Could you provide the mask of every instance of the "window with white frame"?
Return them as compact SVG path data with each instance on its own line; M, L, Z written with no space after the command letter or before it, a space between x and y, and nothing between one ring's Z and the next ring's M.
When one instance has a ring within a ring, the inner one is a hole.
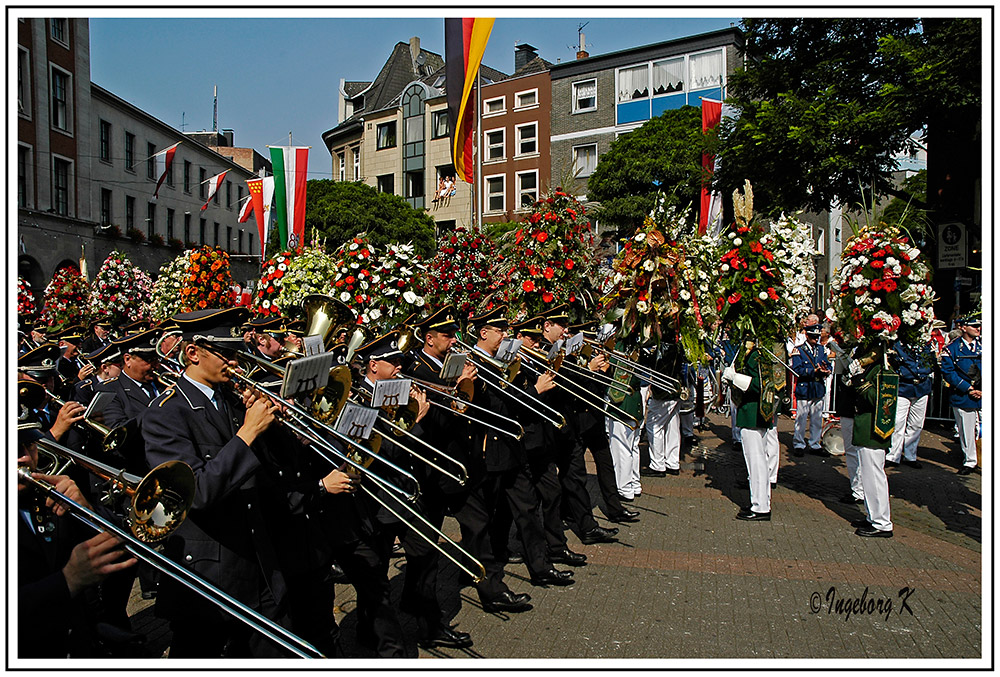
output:
M500 129L487 131L485 135L486 137L486 152L485 161L498 160L502 160L505 156L505 129Z
M63 216L68 216L70 207L71 189L72 164L69 160L57 157L53 157L52 173L53 197L53 208L56 213Z
M346 181L346 150L344 153L340 153L337 155L338 159L339 169L339 181Z
M517 151L516 155L521 156L536 153L538 152L537 133L537 123L528 123L530 124L521 125L516 128L517 138Z
M649 67L647 63L639 66L619 69L617 75L618 85L617 89L618 93L618 103L650 97L649 96Z
M377 125L376 132L376 146L377 150L396 147L396 121L389 122Z
M69 73L53 65L51 65L51 108L50 113L51 125L56 128L67 132L71 131L72 120L71 116L72 112L71 89L72 77Z
M496 115L504 113L506 110L506 106L505 97L498 97L486 100L482 103L484 108L483 113L485 116L491 115Z
M691 55L689 59L690 79L690 89L697 89L721 86L724 66L722 49L714 51Z
M23 116L31 118L31 103L30 99L32 82L30 66L30 54L28 50L19 46L18 55L18 113Z
M538 105L538 90L535 89L525 91L516 93L514 96L515 105L514 106L515 110L528 108Z
M353 177L355 181L361 180L361 157L360 146L353 147L353 170L354 174Z
M575 177L589 177L597 167L597 143L573 146L573 171Z
M679 57L653 62L652 67L652 92L654 96L684 91L684 57Z
M538 200L538 171L535 170L517 173L518 191L519 196L518 201L518 209L523 210L529 209Z
M572 83L572 112L576 113L593 111L597 109L597 83L596 79L583 81Z
M500 212L504 211L505 203L505 175L496 175L494 176L488 176L484 178L486 201L486 212Z

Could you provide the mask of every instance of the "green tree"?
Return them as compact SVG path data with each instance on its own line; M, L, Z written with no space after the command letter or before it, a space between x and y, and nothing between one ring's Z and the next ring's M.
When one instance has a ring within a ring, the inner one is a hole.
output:
M929 158L933 154L931 139L950 139L954 149L966 151L980 147L980 20L860 19L744 19L742 26L746 33L746 65L730 79L729 101L739 109L739 118L723 123L719 148L721 167L714 181L724 196L750 178L761 209L769 213L806 208L823 211L835 201L852 206L862 200L862 193L911 197L892 182L896 155L912 148L914 134L927 137ZM950 168L939 173L957 183L969 177L969 169L954 161L953 150L941 146L938 161ZM934 170L930 171L931 199L936 200ZM975 186L975 175L961 187Z
M889 224L898 223L915 238L919 239L927 230L927 222L926 211L916 206L927 204L927 170L921 170L900 182L900 194L892 198L881 213L881 220Z
M326 249L331 253L342 243L360 232L367 232L367 240L379 248L391 243L412 243L417 253L432 257L435 245L435 227L433 219L423 211L412 208L402 197L380 192L362 183L353 183L328 180L312 180L308 182L305 220L307 241L315 237L326 240Z
M632 234L654 207L659 193L667 195L668 203L682 205L697 204L702 178L701 156L707 141L701 130L701 114L698 108L687 106L667 112L612 142L611 150L603 155L588 182L587 198L601 202L601 221L615 226L622 236Z

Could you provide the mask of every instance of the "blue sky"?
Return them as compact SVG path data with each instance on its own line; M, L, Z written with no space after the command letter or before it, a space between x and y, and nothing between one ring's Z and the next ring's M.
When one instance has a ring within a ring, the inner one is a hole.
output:
M396 43L419 35L423 48L444 55L443 19L424 16L379 19L359 17L287 18L90 18L91 80L179 130L184 119L186 131L211 129L213 85L219 87L219 128L234 128L236 145L253 147L265 153L265 146L286 144L291 131L295 145L310 145L310 178L329 178L331 163L320 134L336 125L339 79L372 80ZM512 70L515 42L528 43L538 48L540 56L552 62L574 60L581 23L589 52L594 55L728 27L739 18L672 18L662 14L624 18L557 18L523 17L497 18L483 62L509 74Z

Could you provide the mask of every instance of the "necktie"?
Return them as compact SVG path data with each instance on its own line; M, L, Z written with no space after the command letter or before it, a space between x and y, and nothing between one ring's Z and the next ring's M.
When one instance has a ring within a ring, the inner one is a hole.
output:
M143 383L142 388L149 398L151 400L156 397L156 392L155 388L152 383Z

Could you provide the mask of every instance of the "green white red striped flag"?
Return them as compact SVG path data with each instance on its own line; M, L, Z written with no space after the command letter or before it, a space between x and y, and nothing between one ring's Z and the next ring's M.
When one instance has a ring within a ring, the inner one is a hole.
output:
M280 147L270 146L270 151L274 183L275 218L279 231L280 242L289 249L296 250L302 246L304 239L304 222L306 202L307 171L309 147Z

